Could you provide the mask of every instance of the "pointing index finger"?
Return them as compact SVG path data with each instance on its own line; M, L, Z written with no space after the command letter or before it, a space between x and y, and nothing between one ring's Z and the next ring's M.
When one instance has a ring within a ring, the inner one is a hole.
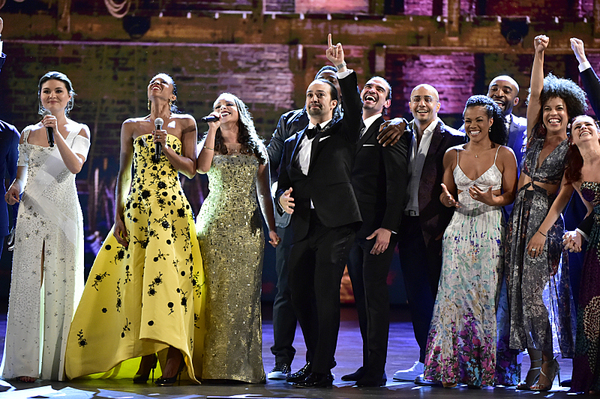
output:
M330 32L328 35L328 47L332 47L333 46L332 43L332 35Z

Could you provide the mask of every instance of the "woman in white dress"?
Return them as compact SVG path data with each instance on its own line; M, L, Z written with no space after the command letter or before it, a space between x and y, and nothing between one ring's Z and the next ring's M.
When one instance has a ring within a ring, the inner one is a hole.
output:
M16 378L22 382L33 382L37 379L64 380L64 353L71 320L83 288L83 220L75 183L75 174L80 172L86 159L90 144L89 128L68 118L68 113L72 109L75 93L67 76L59 72L49 72L40 79L38 90L41 121L24 129L20 140L17 176L6 193L5 199L11 205L20 201L16 230L6 335L2 365L2 379ZM53 144L49 132L53 133Z

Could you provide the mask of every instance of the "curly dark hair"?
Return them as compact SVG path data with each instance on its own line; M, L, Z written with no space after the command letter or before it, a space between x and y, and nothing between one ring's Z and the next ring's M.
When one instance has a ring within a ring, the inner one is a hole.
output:
M573 144L572 136L573 135L569 134L569 147L567 151L566 158L566 167L564 172L564 176L568 184L581 180L581 170L583 166L583 159L578 147L578 146ZM573 118L572 125L579 118L585 117L589 118L593 121L596 128L597 132L600 132L600 127L597 120L588 115L579 115Z
M543 84L543 88L539 99L541 106L538 114L535 120L533 130L532 128L533 137L545 137L546 132L546 128L543 122L543 114L544 106L551 98L561 98L565 103L567 114L569 121L577 115L585 114L587 107L585 91L570 79L558 78L550 72L545 78Z
M508 138L508 134L502 111L496 103L489 97L482 95L474 95L468 99L465 105L465 109L463 112L463 120L464 118L464 114L468 108L479 106L486 108L488 118L492 119L493 123L490 129L489 137L492 142L501 145L506 145Z
M238 141L241 145L241 154L253 155L257 157L260 164L265 164L267 161L267 157L265 147L262 141L257 134L251 114L248 108L243 101L236 96L230 93L221 93L219 97L226 95L231 96L233 99L239 114L238 125L239 130L238 137ZM223 141L221 129L220 126L217 130L215 138L215 152L224 155L228 154L227 148Z

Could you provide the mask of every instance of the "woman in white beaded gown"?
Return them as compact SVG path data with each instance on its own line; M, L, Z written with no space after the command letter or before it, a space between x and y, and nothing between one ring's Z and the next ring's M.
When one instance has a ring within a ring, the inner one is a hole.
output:
M48 72L39 81L38 92L42 121L25 128L20 139L17 176L6 193L5 199L10 205L20 201L16 230L6 335L2 365L2 379L16 378L22 382L33 382L38 378L52 380L64 380L64 353L72 317L83 289L83 220L75 183L75 174L81 171L90 147L90 135L89 128L68 118L68 113L72 109L75 93L68 77L61 72ZM49 131L53 131L54 143L49 139Z

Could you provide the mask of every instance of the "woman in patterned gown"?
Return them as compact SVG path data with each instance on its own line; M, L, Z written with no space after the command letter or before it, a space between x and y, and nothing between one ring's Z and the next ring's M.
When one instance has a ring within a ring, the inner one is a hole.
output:
M5 197L9 205L19 201L19 194L23 194L18 214L13 261L6 336L2 361L2 379L17 378L23 382L34 382L37 378L63 381L66 341L71 320L83 288L83 220L75 183L75 176L82 168L87 156L90 144L89 128L68 118L68 113L72 109L75 93L67 76L59 72L49 72L40 79L38 90L40 106L40 114L44 115L41 121L24 129L19 146L18 172ZM53 129L55 144L50 147L46 129Z
M203 204L197 219L198 236L205 267L207 301L205 351L203 360L202 379L207 380L232 380L253 383L265 382L265 375L262 360L262 335L260 297L261 293L264 238L259 206L268 225L270 242L274 247L280 243L276 233L269 179L268 157L264 146L258 138L248 109L240 99L230 93L223 93L216 99L212 115L219 119L211 123L197 161L197 168L200 173L208 173L210 193Z
M570 148L567 157L567 167L565 171L565 177L576 189L590 212L586 220L591 222L590 230L586 229L588 245L583 264L577 321L576 349L573 361L571 392L598 393L600 390L600 369L598 365L600 361L600 330L597 325L600 318L600 174L600 137L598 123L589 116L584 115L575 118L572 124L572 129L570 139L573 144ZM581 230L565 233L565 244L571 251L580 252L582 241Z
M156 364L156 352L166 351L166 360L162 365L162 377L155 382L160 385L171 385L185 365L190 379L197 382L203 328L201 323L203 271L191 208L181 188L178 171L191 178L195 175L197 125L191 115L175 113L176 88L171 77L162 73L152 78L147 88L150 114L144 117L126 119L121 128L121 160L116 192L115 224L97 256L71 327L67 351L66 373L69 378L110 370L126 360L142 356L138 372L134 379L135 383L145 383ZM161 117L164 122L163 130L155 130L155 121ZM156 143L161 143L162 150L158 159L154 159Z
M534 39L535 54L531 75L530 95L527 112L528 128L528 144L519 181L517 196L508 224L505 262L510 308L510 348L520 350L528 349L531 365L524 382L518 385L518 389L549 390L558 369L558 363L553 354L560 351L564 357L572 357L574 348L574 326L567 257L562 245L564 226L560 213L569 200L573 186L561 184L568 145L567 127L571 117L584 113L586 107L585 92L571 81L550 76L543 78L544 52L550 40L541 34Z
M515 195L517 178L517 164L512 150L505 146L507 134L501 111L497 105L488 96L473 96L467 101L464 113L465 131L470 139L469 143L448 149L444 157L444 182L440 200L445 206L457 208L443 236L443 263L434 312L429 333L425 366L425 378L442 382L445 387L452 387L461 382L473 387L494 386L496 362L496 298L499 276L502 265L502 206L512 203Z

